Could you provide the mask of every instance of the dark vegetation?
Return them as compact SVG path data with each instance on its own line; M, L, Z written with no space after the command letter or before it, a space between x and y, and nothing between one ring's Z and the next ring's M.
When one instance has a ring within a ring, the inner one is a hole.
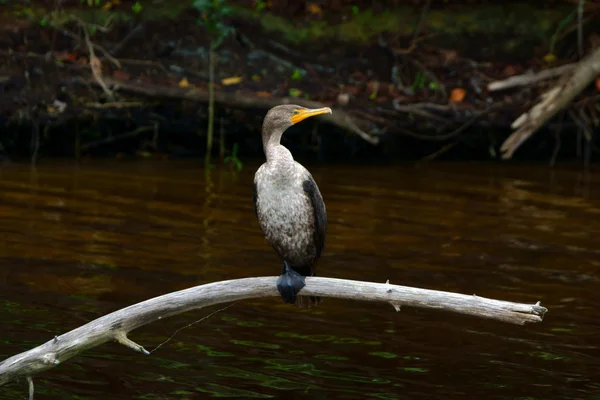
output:
M578 19L578 0L533 2L451 1L325 1L202 0L192 1L46 0L16 1L0 0L0 150L5 158L52 156L83 157L202 157L209 146L215 154L239 167L238 157L261 156L260 127L266 110L286 98L301 102L316 102L334 107L338 121L308 121L285 135L285 144L301 157L325 159L432 159L440 157L468 159L498 159L498 148L511 132L511 122L530 108L553 80L496 91L487 90L488 83L531 71L536 72L574 62L600 44L600 4L586 0L582 19ZM600 81L595 81L514 156L527 159L570 158L596 152ZM583 38L578 38L578 26L582 26Z

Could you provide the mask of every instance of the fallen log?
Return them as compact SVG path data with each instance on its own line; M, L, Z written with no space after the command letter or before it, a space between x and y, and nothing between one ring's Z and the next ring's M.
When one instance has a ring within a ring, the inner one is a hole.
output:
M31 398L34 390L32 376L61 364L70 358L84 351L110 341L116 341L138 352L149 354L147 350L127 337L130 332L146 324L188 311L218 304L254 298L279 296L276 286L277 277L256 277L216 282L198 286L153 298L125 308L99 318L66 333L55 337L42 345L4 360L0 364L0 386L20 377L28 377ZM532 305L496 300L475 296L395 285L350 280L319 277L309 277L305 279L307 284L302 290L303 294L335 298L389 303L399 312L402 305L424 308L431 308L521 325L532 322L541 322L547 310L538 303Z
M512 123L511 128L517 130L510 135L501 146L502 158L509 159L520 146L551 118L557 113L569 105L573 99L587 87L600 73L600 47L579 62L572 72L567 71L559 81L559 82L541 96L541 101L535 105L527 112L523 114Z
M208 102L209 96L208 91L197 87L185 88L164 86L145 83L138 83L105 77L104 82L115 90L128 92L149 97L168 99L189 100L203 103ZM214 102L231 107L269 109L280 104L296 104L309 108L318 108L330 106L317 102L300 98L290 97L274 98L257 96L253 94L249 94L222 92L215 92ZM373 136L364 131L351 116L341 109L335 109L332 114L323 115L321 119L342 129L357 135L369 143L375 145L379 143L379 137ZM97 85L96 81L86 81L87 84Z

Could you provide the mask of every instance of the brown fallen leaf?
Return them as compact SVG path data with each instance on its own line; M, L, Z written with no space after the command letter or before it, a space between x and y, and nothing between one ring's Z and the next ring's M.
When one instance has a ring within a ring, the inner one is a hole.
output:
M260 91L256 93L257 96L262 97L271 97L271 94L268 92L264 91Z
M243 81L243 77L241 76L235 76L233 77L225 78L221 80L221 83L225 86L233 85L241 83Z
M516 70L513 65L509 65L505 67L503 71L504 76L508 76L509 77L515 75L517 71Z
M464 89L460 88L456 88L451 91L450 97L450 101L452 102L459 103L463 101L466 95L466 91Z
M62 52L56 54L56 59L62 61L76 62L78 57L78 53Z
M179 81L178 86L182 88L185 88L190 86L190 84L187 78L185 77Z
M322 9L318 4L314 3L308 3L306 6L306 11L311 14L316 15L321 15L322 13Z

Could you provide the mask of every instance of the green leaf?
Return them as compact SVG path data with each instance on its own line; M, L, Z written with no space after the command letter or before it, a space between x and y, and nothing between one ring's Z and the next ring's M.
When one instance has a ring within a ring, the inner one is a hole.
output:
M142 10L142 6L140 2L138 1L132 6L132 10L135 14L139 14Z
M195 8L200 11L206 11L210 9L211 7L211 1L209 0L195 0L193 4L194 8Z
M292 97L298 97L303 93L298 89L294 88L290 88L289 91L289 95Z
M43 18L40 21L40 26L43 27L47 26L48 22L45 17L41 17Z
M259 0L256 1L256 6L255 8L257 12L261 11L266 8L267 5L265 1Z
M300 69L296 68L293 73L291 77L292 80L301 80L303 76L303 74Z

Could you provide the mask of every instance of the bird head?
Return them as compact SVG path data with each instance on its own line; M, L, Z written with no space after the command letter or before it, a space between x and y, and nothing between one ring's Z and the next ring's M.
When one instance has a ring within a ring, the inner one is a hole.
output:
M297 105L286 104L274 107L270 109L265 117L263 125L263 140L267 139L272 135L277 134L281 135L286 129L310 117L318 115L332 113L332 110L328 107L311 109Z

